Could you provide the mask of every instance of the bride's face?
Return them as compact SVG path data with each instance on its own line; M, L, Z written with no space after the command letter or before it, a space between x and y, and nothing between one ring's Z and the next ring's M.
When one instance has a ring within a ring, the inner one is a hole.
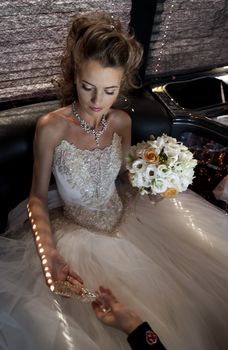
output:
M82 64L76 78L76 84L78 99L80 106L81 112L90 116L96 117L107 113L115 101L118 95L120 88L122 78L124 72L122 68L116 68L104 67L100 65L101 64L94 60L89 60Z

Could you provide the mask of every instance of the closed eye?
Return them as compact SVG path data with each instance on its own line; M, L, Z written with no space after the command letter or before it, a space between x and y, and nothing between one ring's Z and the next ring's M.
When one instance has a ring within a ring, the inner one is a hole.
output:
M115 91L115 90L110 91L112 90L105 90L105 93L108 95L114 95Z
M83 84L82 83L82 88L86 91L91 91L92 89L92 87L89 87Z

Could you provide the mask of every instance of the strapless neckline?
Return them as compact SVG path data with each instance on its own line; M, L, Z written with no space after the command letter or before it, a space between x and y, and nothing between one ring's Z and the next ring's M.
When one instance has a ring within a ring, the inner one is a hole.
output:
M116 140L121 138L115 131L113 134L112 141L110 145L106 146L103 148L95 148L91 150L86 149L82 149L77 146L72 142L68 141L68 140L63 138L55 147L55 151L56 150L62 147L64 144L67 145L73 149L77 150L77 152L86 153L90 153L88 154L95 153L101 153L107 151L111 149L115 143Z

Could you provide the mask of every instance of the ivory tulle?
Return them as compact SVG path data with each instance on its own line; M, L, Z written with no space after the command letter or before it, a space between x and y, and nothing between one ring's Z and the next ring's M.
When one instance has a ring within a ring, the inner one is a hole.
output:
M138 312L142 318L148 321L157 333L168 350L228 350L228 234L227 215L189 190L173 199L166 199L156 204L151 204L147 197L137 197L132 201L126 214L115 235L104 235L78 226L64 217L58 208L51 211L52 225L57 246L60 252L70 264L80 275L89 289L96 290L102 285L110 287L119 300ZM129 349L125 335L118 331L102 325L96 318L90 305L81 303L74 299L63 298L52 293L46 286L28 222L22 225L21 207L11 214L11 227L5 236L0 238L0 349L14 350L18 349L29 350L95 350Z

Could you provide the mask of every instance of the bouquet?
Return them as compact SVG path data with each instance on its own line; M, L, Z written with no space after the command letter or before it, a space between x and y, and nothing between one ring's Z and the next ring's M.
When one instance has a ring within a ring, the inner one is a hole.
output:
M133 187L137 187L141 194L160 195L166 198L170 198L175 196L179 192L185 191L192 182L194 175L194 168L198 162L193 157L192 152L184 145L175 139L164 134L156 139L152 135L149 140L148 140L131 147L130 152L126 160L126 165L129 172L129 179Z

